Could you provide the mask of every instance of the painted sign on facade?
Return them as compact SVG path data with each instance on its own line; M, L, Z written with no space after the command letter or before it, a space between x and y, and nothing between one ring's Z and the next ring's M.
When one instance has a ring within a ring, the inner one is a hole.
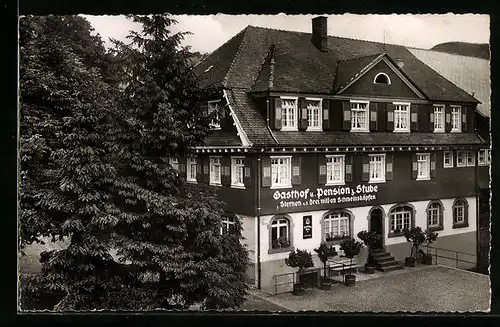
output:
M308 239L312 238L312 216L310 215L303 217L303 239Z
M282 191L277 190L273 194L273 198L276 202L277 207L285 208L292 207L306 207L324 204L331 204L357 202L367 202L375 200L379 190L377 185L360 185L354 186L321 187L315 188L297 189Z

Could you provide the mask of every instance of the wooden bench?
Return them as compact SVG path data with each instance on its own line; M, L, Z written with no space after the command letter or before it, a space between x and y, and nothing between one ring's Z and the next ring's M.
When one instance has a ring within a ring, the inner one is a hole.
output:
M344 274L348 272L353 270L358 273L358 268L362 266L362 264L358 262L357 256L352 259L352 264L350 259L344 257L333 259L332 259L328 261L329 273L333 272L336 274L340 274L340 273Z

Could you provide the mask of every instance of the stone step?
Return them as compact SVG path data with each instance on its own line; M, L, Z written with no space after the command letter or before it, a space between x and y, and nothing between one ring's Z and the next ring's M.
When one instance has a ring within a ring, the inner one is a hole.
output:
M394 261L396 259L392 256L388 255L387 257L382 257L374 259L375 262L378 263L386 262L390 261Z
M404 269L404 266L401 264L397 262L395 264L388 266L384 267L380 267L376 269L383 272L386 272L398 270Z
M386 252L382 249L373 249L375 250L371 250L372 254L384 253Z
M381 253L377 254L372 254L373 259L377 260L380 259L385 258L392 257L390 253Z
M389 261L382 262L376 263L377 268L378 267L387 267L395 265L399 265L399 263L398 262L394 260L391 260Z

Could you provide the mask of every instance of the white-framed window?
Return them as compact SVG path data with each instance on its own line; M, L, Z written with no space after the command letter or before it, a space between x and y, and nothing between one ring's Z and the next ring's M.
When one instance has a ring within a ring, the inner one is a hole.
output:
M345 155L327 155L326 158L327 176L326 185L336 185L345 183Z
M187 182L197 182L197 162L195 157L189 157L187 158L186 169L186 178Z
M473 151L467 151L466 153L467 159L466 157L467 162L467 166L475 166L475 155Z
M298 110L297 105L299 99L295 98L281 97L282 113L282 130L297 130L298 126L297 122L298 118Z
M178 158L172 157L169 158L169 163L173 168L174 170L179 171L179 163Z
M454 166L453 161L453 152L451 151L444 151L443 156L443 167L446 168L451 168Z
M430 179L430 154L428 153L418 153L417 156L417 180L425 180Z
M323 241L332 241L339 240L346 237L350 235L350 220L349 222L350 216L347 212L333 212L328 214L324 217L323 224Z
M433 106L434 112L434 132L444 132L445 130L445 106L443 105L435 105Z
M277 218L272 221L271 226L271 248L274 249L283 248L287 248L291 246L290 231L290 223L288 219L284 218Z
M351 111L351 131L368 131L369 124L368 122L368 118L369 102L365 101L350 101Z
M306 98L307 114L308 125L307 130L322 130L322 99L308 98Z
M489 164L488 159L488 149L482 149L478 151L478 165L483 166L487 165Z
M238 187L244 187L244 164L245 158L243 157L231 157L231 186Z
M466 165L466 151L457 151L457 167L465 167Z
M280 187L291 187L291 156L280 156L278 157L271 157L271 187L279 188Z
M386 167L385 162L385 154L370 154L369 157L369 182L385 182Z
M453 206L453 224L462 224L466 222L465 217L465 212L466 208L465 201L460 199L461 200L456 200Z
M427 219L428 227L434 228L439 227L441 226L442 216L442 207L440 203L438 202L431 202L428 208L427 215Z
M451 131L454 132L461 132L462 125L461 116L461 107L459 106L451 106Z
M222 235L224 235L233 231L235 227L235 218L232 216L224 216L222 217L220 233Z
M412 207L406 206L399 206L393 209L392 209L389 215L389 231L392 233L397 232L401 232L405 229L411 228L411 222L413 211Z
M210 157L210 184L216 185L220 185L221 183L221 158L219 157Z
M410 125L409 121L410 113L410 104L408 103L393 103L394 105L394 131L406 132L410 131Z
M208 101L208 113L210 118L210 122L209 125L211 129L220 129L220 109L221 111L220 105L221 101L219 100L215 100L213 101Z

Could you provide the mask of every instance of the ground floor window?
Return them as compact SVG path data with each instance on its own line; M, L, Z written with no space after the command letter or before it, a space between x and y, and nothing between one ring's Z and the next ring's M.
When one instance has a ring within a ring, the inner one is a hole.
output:
M443 213L443 207L441 203L437 201L434 201L429 204L427 211L427 222L428 228L433 229L442 229Z
M346 212L333 212L328 214L324 217L323 224L323 240L328 242L342 240L350 235L350 215Z
M402 205L394 208L390 211L389 216L389 234L402 234L404 229L408 229L412 227L413 209L407 205Z
M283 217L279 217L274 219L271 224L271 249L275 249L288 248L291 246L290 231L290 222L287 218Z
M468 204L466 200L464 199L456 199L453 205L453 228L463 227L467 227L468 225Z
M236 222L236 218L233 216L223 216L222 219L222 223L220 232L222 236L223 235L230 233L234 231Z

